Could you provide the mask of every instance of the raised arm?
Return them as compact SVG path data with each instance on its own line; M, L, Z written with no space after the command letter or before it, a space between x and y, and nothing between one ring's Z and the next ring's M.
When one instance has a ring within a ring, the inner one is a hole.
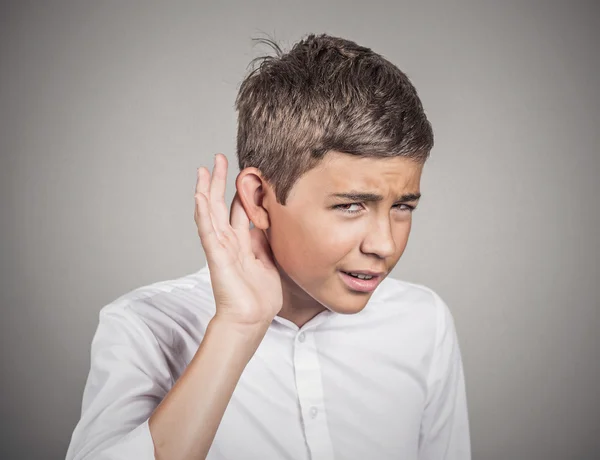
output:
M134 459L197 460L206 457L230 399L245 367L258 348L273 318L282 309L282 292L281 281L265 236L260 229L250 229L250 222L237 194L232 203L229 219L224 199L227 168L227 158L217 154L212 179L206 168L198 168L194 215L200 239L207 259L217 311L209 324L197 352L179 379L171 386L170 375L158 343L143 321L123 305L102 311L100 324L93 341L91 369L84 393L82 417L74 432L66 460L101 460Z

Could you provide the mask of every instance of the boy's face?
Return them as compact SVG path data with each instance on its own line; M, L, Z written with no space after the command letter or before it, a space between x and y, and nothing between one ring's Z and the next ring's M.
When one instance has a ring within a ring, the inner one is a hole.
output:
M394 267L404 252L410 233L412 218L409 206L415 206L419 200L401 200L402 195L419 194L422 165L405 158L375 158L359 157L337 152L329 152L318 166L308 172L295 183L284 206L277 203L273 191L269 188L263 200L263 206L268 212L270 227L265 230L276 260L284 273L281 280L296 302L311 304L315 300L333 312L351 314L362 310L373 292L361 292L348 285L342 272L367 270L384 273L378 279L377 286ZM380 201L369 201L332 196L332 194L355 193L369 193L383 196Z

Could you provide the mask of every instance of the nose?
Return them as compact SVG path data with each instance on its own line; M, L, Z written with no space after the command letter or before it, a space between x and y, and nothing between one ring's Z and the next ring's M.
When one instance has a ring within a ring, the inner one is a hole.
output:
M390 220L388 219L377 219L369 228L361 246L361 252L368 254L375 254L382 258L391 257L395 252L396 248L396 244L394 240Z

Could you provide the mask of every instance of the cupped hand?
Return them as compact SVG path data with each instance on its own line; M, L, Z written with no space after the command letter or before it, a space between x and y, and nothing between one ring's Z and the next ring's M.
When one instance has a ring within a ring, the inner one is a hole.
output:
M267 326L282 308L283 301L281 279L274 261L270 245L262 230L255 228L250 229L250 220L236 191L229 214L225 201L228 161L225 155L216 154L212 176L206 167L198 168L195 195L195 211L194 216L202 246L206 255L216 307L215 317L242 326Z

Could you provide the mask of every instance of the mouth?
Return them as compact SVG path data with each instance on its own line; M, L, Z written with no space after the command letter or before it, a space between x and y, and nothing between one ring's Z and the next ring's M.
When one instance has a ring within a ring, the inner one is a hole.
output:
M368 279L362 279L354 275L351 275L350 273L339 270L340 276L343 282L352 290L360 292L370 292L374 291L379 284L383 278L383 274L369 275L372 278Z

